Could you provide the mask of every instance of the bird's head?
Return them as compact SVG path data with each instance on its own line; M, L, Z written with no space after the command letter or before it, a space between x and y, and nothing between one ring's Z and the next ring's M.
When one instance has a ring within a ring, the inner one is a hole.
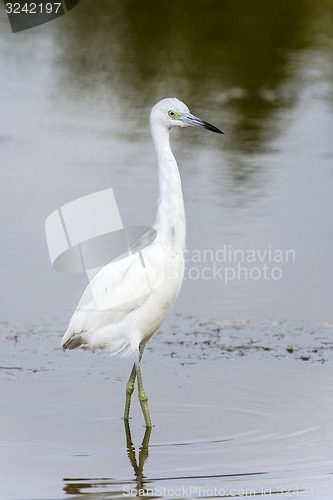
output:
M179 127L198 126L220 134L224 134L221 130L207 122L204 121L191 114L189 108L182 102L176 98L165 98L157 103L152 109L150 117L151 124L152 126L157 125L163 126L168 129Z

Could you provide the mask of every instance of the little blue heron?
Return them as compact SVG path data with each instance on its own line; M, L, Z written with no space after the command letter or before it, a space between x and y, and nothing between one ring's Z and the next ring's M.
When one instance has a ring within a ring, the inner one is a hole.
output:
M62 349L72 349L84 344L91 349L104 348L113 353L134 354L134 364L126 387L125 420L129 418L130 403L136 376L138 380L138 395L147 428L151 426L147 396L143 388L140 365L141 358L146 344L165 319L170 308L180 289L184 273L185 217L181 180L176 160L170 147L169 134L171 129L177 127L198 126L223 135L221 130L191 114L187 106L176 98L166 98L157 103L151 110L150 120L151 132L158 160L160 195L155 226L156 238L138 252L132 252L129 257L111 262L101 269L92 280L83 294L62 341ZM140 240L137 245L140 249Z

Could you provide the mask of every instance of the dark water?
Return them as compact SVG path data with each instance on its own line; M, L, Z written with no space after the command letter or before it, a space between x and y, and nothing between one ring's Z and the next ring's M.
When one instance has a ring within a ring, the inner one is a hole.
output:
M148 128L149 109L159 98L176 95L187 103L192 112L222 128L226 134L223 138L200 130L187 130L173 136L173 146L181 169L187 216L187 273L181 294L174 308L175 312L227 318L289 318L330 319L332 299L332 129L332 29L333 3L295 0L291 2L241 1L174 2L82 1L71 13L38 28L12 34L5 13L1 12L0 59L2 120L0 125L1 179L1 291L4 320L35 321L44 315L69 316L86 282L83 277L56 274L50 266L44 235L44 219L56 208L83 195L109 187L114 189L124 223L128 225L149 225L154 222L158 193L156 164ZM291 251L292 258L286 259L285 251Z

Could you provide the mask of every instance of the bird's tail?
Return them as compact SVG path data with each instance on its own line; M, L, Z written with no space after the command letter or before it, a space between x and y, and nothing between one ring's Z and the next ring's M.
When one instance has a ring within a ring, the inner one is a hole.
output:
M81 345L86 343L83 338L80 334L77 334L72 336L68 339L63 339L63 340L61 345L62 349L74 349L80 346Z

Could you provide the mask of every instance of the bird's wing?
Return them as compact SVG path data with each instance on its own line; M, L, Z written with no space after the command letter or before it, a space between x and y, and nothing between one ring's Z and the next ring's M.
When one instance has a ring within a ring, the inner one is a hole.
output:
M154 288L162 282L164 277L163 268L163 254L158 245L151 244L138 253L134 253L120 260L113 261L104 267L92 280L87 287L70 322L68 329L63 339L63 346L73 336L82 332L91 332L112 324L118 324L132 311L141 307Z

